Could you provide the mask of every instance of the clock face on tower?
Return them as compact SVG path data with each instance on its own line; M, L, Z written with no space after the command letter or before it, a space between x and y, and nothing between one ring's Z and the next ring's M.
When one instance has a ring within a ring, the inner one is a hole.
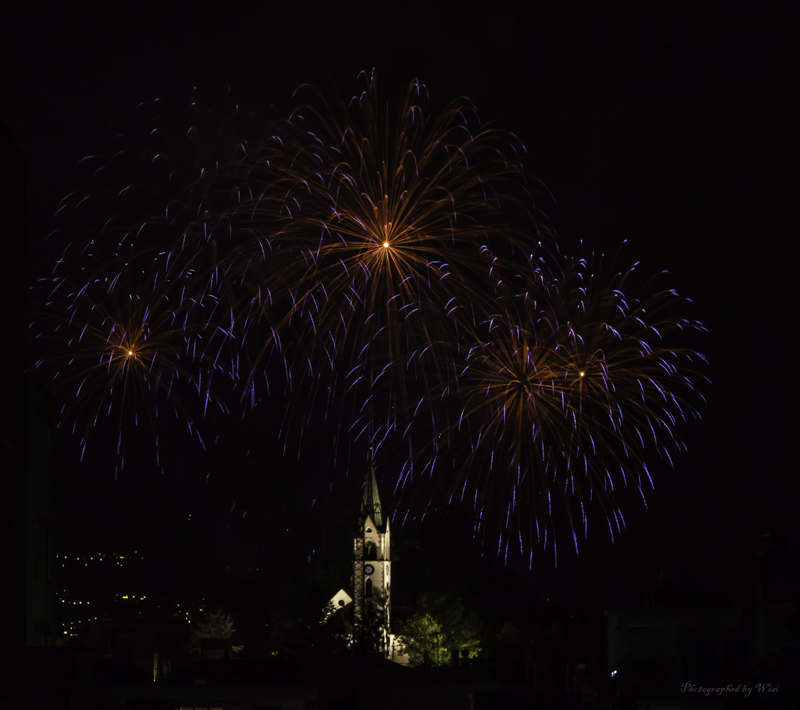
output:
M374 571L374 566L370 564L366 564L364 567L364 573L367 575L371 575Z

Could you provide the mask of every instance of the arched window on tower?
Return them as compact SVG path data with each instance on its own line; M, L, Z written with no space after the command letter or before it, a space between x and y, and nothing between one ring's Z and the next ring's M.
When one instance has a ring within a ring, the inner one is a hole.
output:
M373 585L371 579L367 579L365 583L365 598L373 598Z
M370 560L376 559L375 554L375 547L373 541L369 540L366 544L365 555L365 559Z

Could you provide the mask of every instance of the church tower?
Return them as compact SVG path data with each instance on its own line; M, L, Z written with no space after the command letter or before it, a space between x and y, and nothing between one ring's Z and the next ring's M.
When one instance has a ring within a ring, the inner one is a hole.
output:
M353 574L353 616L355 639L373 647L375 651L388 652L392 639L390 635L391 605L391 578L390 523L382 508L375 475L374 468L370 466L365 483L354 543Z

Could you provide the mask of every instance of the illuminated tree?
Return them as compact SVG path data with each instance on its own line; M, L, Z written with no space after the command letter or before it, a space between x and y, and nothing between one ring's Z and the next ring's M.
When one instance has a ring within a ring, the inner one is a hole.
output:
M462 605L461 600L442 593L421 594L418 610L402 625L401 634L406 653L409 657L412 665L447 666L464 659L476 658L481 651L482 623L474 612L467 612Z

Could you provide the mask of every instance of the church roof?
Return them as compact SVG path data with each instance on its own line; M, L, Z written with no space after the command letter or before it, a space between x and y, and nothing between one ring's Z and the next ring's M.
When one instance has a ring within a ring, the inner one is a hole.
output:
M374 467L370 465L367 475L362 497L360 521L363 524L367 516L371 516L375 524L379 528L383 528L384 522L381 503L374 471Z

